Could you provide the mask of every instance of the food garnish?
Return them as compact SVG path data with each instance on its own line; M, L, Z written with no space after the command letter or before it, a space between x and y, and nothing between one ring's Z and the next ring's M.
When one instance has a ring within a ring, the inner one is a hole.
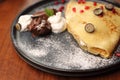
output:
M112 9L113 11L114 6L111 4L106 4L105 7L106 9L111 11Z
M89 23L85 25L85 31L89 33L93 33L95 30L95 28L93 24Z
M117 13L115 9L112 9L113 14Z
M64 10L64 6L61 6L58 11L62 12Z
M93 9L95 10L93 11L96 16L102 15L103 13L103 9L99 8L95 8L97 9Z
M89 10L90 8L90 6L85 6L85 10Z
M49 17L54 15L54 11L55 10L51 9L46 8L45 11L48 17Z
M16 29L21 32L26 31L28 31L28 26L32 20L31 16L32 18L32 15L23 15L19 17L18 21L15 26Z
M116 52L115 55L115 56L120 57L120 52Z
M61 0L62 3L65 3L65 0Z
M21 24L19 23L18 22L15 26L18 31L22 30L21 29Z
M96 6L97 6L97 2L93 2L93 5Z
M57 1L55 1L54 4L57 5L60 3Z
M103 10L105 8L102 6L99 7Z
M74 6L72 9L73 12L76 12L76 8Z
M64 17L63 17L61 12L57 12L56 15L54 15L48 18L48 20L51 24L53 34L54 33L60 33L66 30L66 21Z
M85 0L78 0L78 4L83 3L83 4L87 1Z
M80 10L80 13L83 13L84 11L85 10Z

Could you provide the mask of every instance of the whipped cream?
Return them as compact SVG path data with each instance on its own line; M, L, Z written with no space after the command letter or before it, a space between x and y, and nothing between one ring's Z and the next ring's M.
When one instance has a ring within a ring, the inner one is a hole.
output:
M48 18L48 20L51 24L53 34L54 33L60 33L66 30L66 24L65 26L66 22L66 21L64 17L62 17L62 13L61 12L57 12L56 15L54 15Z
M23 31L27 31L28 30L27 27L31 22L32 20L31 16L32 18L32 15L23 15L19 17L21 18L18 19L18 23L19 23L21 28L20 31L22 32Z

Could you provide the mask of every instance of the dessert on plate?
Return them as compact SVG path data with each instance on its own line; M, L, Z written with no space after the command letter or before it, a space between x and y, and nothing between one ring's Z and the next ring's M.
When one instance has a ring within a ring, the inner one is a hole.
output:
M113 53L112 53L117 45L120 39L120 8L114 6L114 5L106 3L104 4L90 1L80 0L70 0L67 4L65 10L65 19L62 15L62 12L59 12L64 9L63 5L60 9L61 10L52 9L48 9L46 8L45 10L37 12L33 14L23 15L20 16L16 25L16 29L20 31L21 32L25 31L29 31L31 32L33 37L40 36L44 36L49 34L53 32L54 33L60 33L66 30L67 27L68 32L71 33L74 38L83 50L85 50L95 55L99 55L104 58L110 58Z
M80 0L70 0L66 7L65 14L67 25L68 32L71 33L74 38L83 50L85 50L95 55L99 55L104 58L110 58L111 55L118 43L120 38L120 8L114 6L114 5L106 3L105 4L89 1L85 1L87 2Z
M64 17L62 16L62 12L58 11L55 9L47 9L47 7L44 11L40 11L33 14L23 15L20 16L17 23L15 27L16 27L17 30L21 32L25 31L29 31L31 32L33 37L40 36L44 36L50 34L51 32L56 33L60 33L66 30L66 21Z

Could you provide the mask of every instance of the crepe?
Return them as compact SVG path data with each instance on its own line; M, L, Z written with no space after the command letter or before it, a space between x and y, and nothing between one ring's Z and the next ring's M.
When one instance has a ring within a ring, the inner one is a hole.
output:
M86 50L91 53L95 55L99 55L104 58L110 58L113 53L113 52L119 41L120 37L120 9L118 7L114 7L114 11L112 11L105 9L105 4L97 3L88 1L84 3L80 3L80 4L75 0L71 0L67 5L66 7L65 14L67 25L68 32L72 34L74 38L78 43L82 49ZM95 29L96 30L92 33L89 33L85 31L85 25L89 23L92 23L94 25ZM96 16L93 11L97 8L103 8L103 10L104 14L101 16Z

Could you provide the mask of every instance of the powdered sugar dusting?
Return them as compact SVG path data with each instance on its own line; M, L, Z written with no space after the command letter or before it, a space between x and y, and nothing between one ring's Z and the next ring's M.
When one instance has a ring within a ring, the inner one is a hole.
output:
M26 55L30 57L32 56L34 60L45 65L50 66L57 68L63 69L78 70L91 69L98 68L110 65L114 63L114 62L118 60L118 58L114 56L110 59L104 59L98 56L91 55L90 53L85 52L79 47L77 43L70 34L66 31L66 32L59 34L52 34L48 36L44 37L40 37L35 39L31 37L30 33L28 38L28 33L26 36L24 33L20 33L22 34L17 37L18 41L17 41L19 46Z

